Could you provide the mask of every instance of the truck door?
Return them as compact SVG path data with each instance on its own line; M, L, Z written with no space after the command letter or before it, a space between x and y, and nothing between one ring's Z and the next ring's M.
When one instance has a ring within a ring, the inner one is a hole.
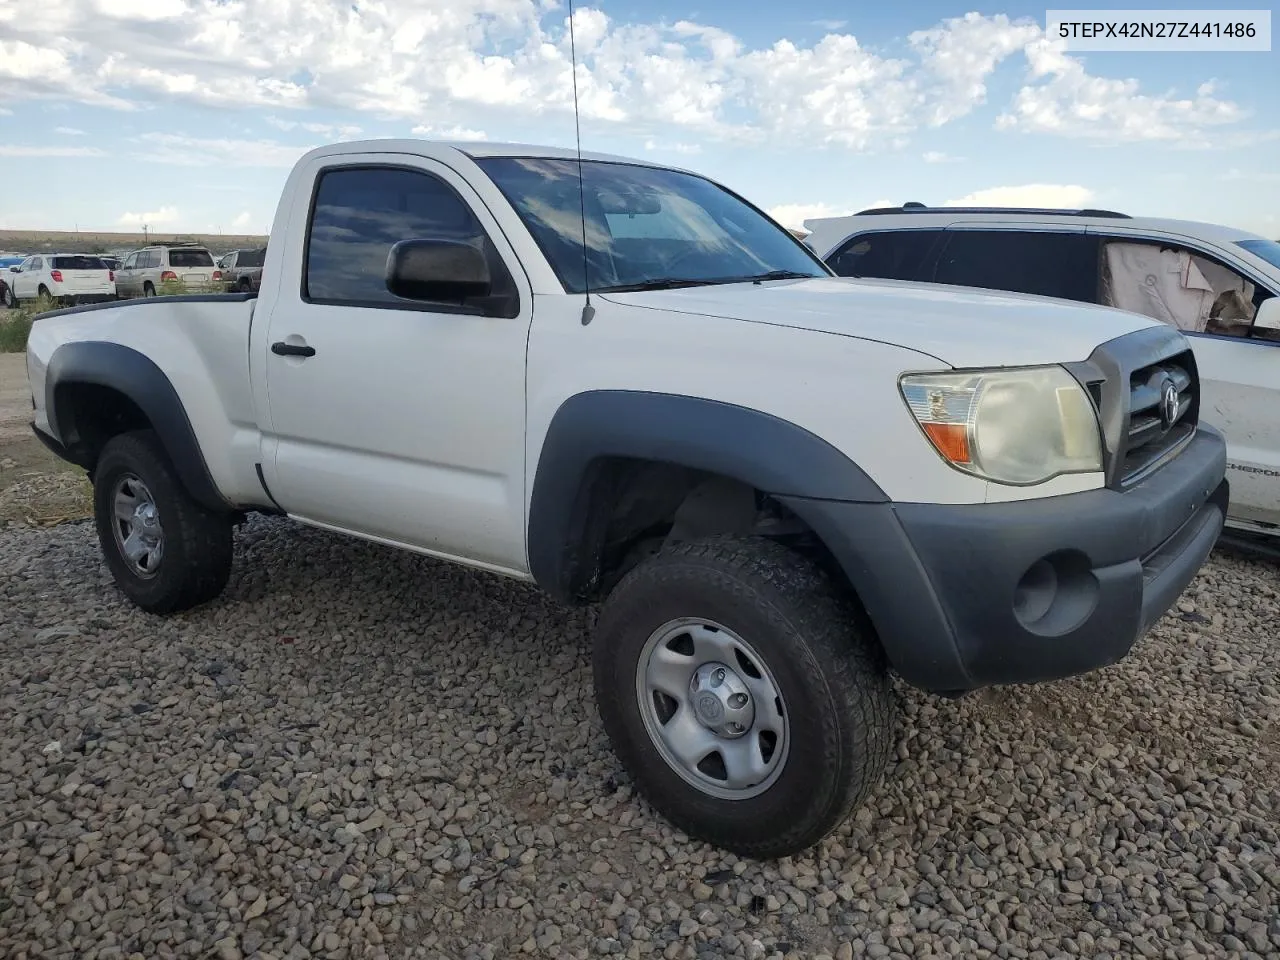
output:
M527 278L493 217L464 179L442 162L404 155L320 157L297 179L280 276L258 305L267 314L264 335L254 339L252 355L265 373L267 417L263 470L272 495L287 512L301 520L520 575L526 572L524 498L525 355L533 301ZM504 312L399 299L385 285L386 258L393 243L418 237L470 241L488 252L494 283L514 294L519 307Z

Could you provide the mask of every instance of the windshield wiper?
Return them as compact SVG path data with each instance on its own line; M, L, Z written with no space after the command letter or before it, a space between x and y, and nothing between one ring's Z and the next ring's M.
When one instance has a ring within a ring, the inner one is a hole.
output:
M812 278L817 275L789 270L775 270L763 274L723 277L713 277L696 279L690 278L659 278L628 284L610 286L602 289L603 292L622 292L671 289L703 285L721 285L751 282L758 284L763 281Z
M671 278L656 278L635 283L615 285L600 288L602 292L624 292L671 289L694 286L721 283L726 281L713 279Z
M775 270L760 274L740 278L741 281L749 281L758 284L764 281L795 279L806 279L815 278L817 275L790 270Z

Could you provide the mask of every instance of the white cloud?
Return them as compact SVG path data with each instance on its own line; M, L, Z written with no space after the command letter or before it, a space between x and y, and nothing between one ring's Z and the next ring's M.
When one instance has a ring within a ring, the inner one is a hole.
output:
M288 120L269 115L264 121L279 130L288 131L299 130L319 135L331 140L339 141L352 139L362 133L362 127L352 125L332 124L308 121Z
M1086 207L1094 200L1094 193L1091 189L1078 185L1033 183L1013 186L1001 186L977 190L956 199L946 201L945 206L983 206L1065 208L1072 209Z
M847 26L848 20L828 19L816 19L818 20L809 21L810 25L814 26L827 31L832 32L840 30Z
M56 158L89 157L99 157L107 155L103 150L93 147L37 146L30 146L0 143L0 156L37 158L39 157Z
M240 230L248 228L252 222L251 214L247 211L243 211L232 220L230 225L233 229Z
M1061 42L1042 38L1028 45L1026 51L1029 79L1036 81L1020 88L1009 108L998 117L996 127L1095 139L1108 142L1154 140L1207 143L1206 130L1243 121L1248 112L1234 102L1216 98L1214 81L1200 83L1193 97L1180 97L1171 92L1155 95L1142 93L1139 80L1098 77L1087 73L1081 60L1064 54Z
M940 151L926 151L922 156L924 162L932 164L959 162L964 158L954 156Z
M54 132L57 133L68 136L84 136L86 132L81 129L63 126L54 127Z
M166 102L278 110L329 109L444 129L478 130L550 113L567 117L573 103L566 6L547 0L379 0L357 3L311 0L249 3L245 0L154 0L129 6L114 0L41 0L39 17L5 15L13 0L0 0L0 103L50 99L132 110ZM728 139L748 143L793 142L800 148L830 145L853 149L902 148L917 129L953 122L987 101L991 74L1025 49L1029 77L999 119L1003 128L1111 139L1176 139L1244 119L1244 110L1205 84L1190 97L1144 92L1135 81L1096 77L1046 42L1034 20L970 13L910 34L896 56L865 46L838 20L809 22L829 32L812 45L783 40L755 47L721 27L693 21L623 22L585 5L574 12L578 93L583 119L611 132L680 140ZM338 123L272 118L271 126L333 140L357 136L359 128Z
M0 107L0 116L13 116L13 111L9 109L4 107Z
M140 146L139 159L180 166L290 167L313 146L296 146L269 140L246 140L226 138L198 138L175 134L153 132L142 134L134 140Z
M835 207L826 203L802 203L782 204L771 207L766 210L769 216L785 227L793 229L804 229L804 223L806 219L844 216L852 214L854 210Z
M489 139L487 135L483 130L472 129L457 125L440 128L425 124L421 124L413 127L411 132L416 136L448 141L481 141Z
M933 83L928 110L930 124L938 125L965 115L986 100L986 80L1001 62L1040 36L1040 28L1035 21L1028 19L1012 20L1004 14L987 17L971 11L962 17L948 19L932 29L914 32L907 39L920 56Z
M644 150L651 152L668 152L685 155L696 155L702 153L702 148L700 144L675 141L668 142L658 141L651 138L644 142Z
M175 222L179 216L177 208L169 205L163 205L154 211L140 213L128 212L121 214L117 221L119 225L140 228L144 226L150 228Z

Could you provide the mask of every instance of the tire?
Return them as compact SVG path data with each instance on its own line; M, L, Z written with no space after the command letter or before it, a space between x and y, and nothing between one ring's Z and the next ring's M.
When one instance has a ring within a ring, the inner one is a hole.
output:
M17 300L10 285L5 284L2 292L3 306L7 309L15 309L18 305Z
M246 294L252 292L252 287L251 282L246 278L244 278L239 281L238 286L239 292Z
M667 547L629 572L604 603L594 639L593 666L595 693L603 724L617 755L653 807L684 833L742 856L765 859L798 854L828 835L862 802L881 777L892 745L895 711L884 656L860 612L811 562L774 542L759 538L718 537ZM752 785L731 786L725 751L706 754L702 772L678 761L661 733L684 712L696 756L709 742L762 762ZM675 690L687 675L703 681L694 695L685 681L683 701L650 693L649 654L665 650L653 663L666 659L673 666L661 683ZM744 691L754 719L733 711ZM724 721L735 716L744 721L724 737ZM730 668L716 680L717 667L693 668L713 661ZM707 716L722 724L719 736L707 728ZM664 727L662 712L679 703ZM771 689L777 695L772 712L767 706Z
M148 281L143 284L143 297L156 297L156 292L152 283Z
M114 436L105 446L93 471L95 525L105 562L120 589L136 606L155 614L173 613L197 606L218 597L228 581L232 562L232 517L211 511L196 502L185 490L154 431L140 430ZM146 556L138 563L131 561L122 544L132 529ZM132 501L136 509L130 519L117 518L117 499L124 508ZM153 527L146 523L148 516L158 524Z

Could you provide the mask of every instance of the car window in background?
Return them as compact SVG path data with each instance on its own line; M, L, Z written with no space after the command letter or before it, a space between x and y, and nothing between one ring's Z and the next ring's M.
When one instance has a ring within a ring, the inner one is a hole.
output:
M943 236L943 231L934 229L917 229L863 234L853 238L828 259L828 264L839 276L907 280L920 279L918 274Z
M377 303L404 303L386 288L385 273L388 254L393 244L405 239L444 239L471 243L481 250L490 246L482 226L469 208L447 183L426 172L387 168L334 169L321 174L308 235L305 286L307 297L328 302Z
M947 231L946 245L941 254L933 278L935 282L1046 296L1092 303L1097 303L1099 280L1098 239L1081 233L1009 230L978 230L958 229Z
M63 256L51 257L51 265L53 269L68 270L105 270L110 268L101 258L90 256Z
M29 268L31 270L39 270L43 269L43 259L39 257L32 257Z
M1248 239L1236 241L1237 245L1274 266L1280 267L1280 242L1263 239Z
M265 254L265 248L260 250L242 251L236 255L235 266L242 267L256 268L264 266Z
M214 266L211 254L205 250L169 249L169 263L171 267L184 268Z

